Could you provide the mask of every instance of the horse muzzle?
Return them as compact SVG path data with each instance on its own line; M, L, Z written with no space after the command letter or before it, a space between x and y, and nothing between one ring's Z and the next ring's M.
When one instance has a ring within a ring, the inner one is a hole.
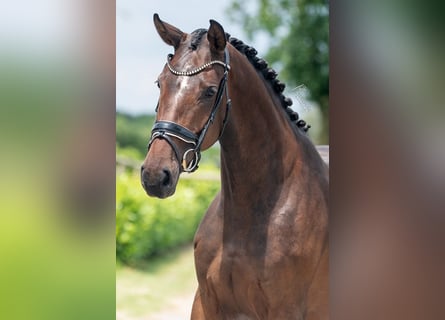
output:
M149 152L141 168L141 183L144 189L149 196L157 197L162 199L173 195L174 194L179 177L179 169L177 161L172 160L171 155L163 160L155 157L156 152Z

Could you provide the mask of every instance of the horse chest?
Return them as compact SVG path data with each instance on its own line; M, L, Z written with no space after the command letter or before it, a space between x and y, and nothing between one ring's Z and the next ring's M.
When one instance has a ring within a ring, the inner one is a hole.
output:
M267 228L261 226L255 227L251 226L246 230L238 232L231 228L229 233L225 233L224 219L220 211L216 210L216 206L210 209L198 230L195 245L195 260L201 296L204 305L212 309L216 313L221 312L226 315L222 319L237 319L237 315L247 315L249 319L265 319L275 310L283 310L283 304L290 310L299 310L296 304L301 304L304 294L300 285L304 280L297 273L306 274L301 268L301 259L288 249L290 243L295 242L294 235L294 226L283 222L281 218L270 222Z
M210 298L216 301L223 311L234 313L247 310L257 303L266 304L266 298L263 293L261 284L264 280L258 267L259 263L256 259L243 253L239 250L234 251L221 249L216 257L209 265L205 273L205 286L209 289L208 293Z
M284 256L278 259L267 254L265 250L256 248L251 242L247 241L243 243L233 240L227 240L223 243L221 237L221 242L215 243L209 242L203 245L196 253L196 260L205 263L197 263L197 269L199 284L204 290L207 301L213 301L209 304L218 304L218 308L232 315L238 314L248 314L254 318L260 314L267 314L268 306L275 305L275 283L287 283L287 280L275 281L286 275L286 270L290 270L289 258ZM216 253L209 259L208 252Z

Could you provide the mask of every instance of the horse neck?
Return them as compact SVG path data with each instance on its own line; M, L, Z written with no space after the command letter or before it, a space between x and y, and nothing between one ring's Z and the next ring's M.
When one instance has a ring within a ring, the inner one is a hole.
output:
M292 177L294 178L306 163L303 159L307 150L307 143L311 143L302 134L295 132L281 107L275 93L245 57L231 46L231 69L228 82L229 91L232 102L231 114L223 135L220 140L221 148L221 159L222 193L223 197L230 198L232 203L237 201L248 206L255 205L259 197L272 197L279 191L277 186L285 186L286 182Z

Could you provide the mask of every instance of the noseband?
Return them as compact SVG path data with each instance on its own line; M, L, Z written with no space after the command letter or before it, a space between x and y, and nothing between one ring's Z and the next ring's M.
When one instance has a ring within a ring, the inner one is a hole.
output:
M224 129L226 125L230 109L231 103L228 93L227 85L228 73L230 69L229 62L230 60L227 47L224 52L224 58L225 62L215 60L205 64L195 69L188 71L178 71L173 68L170 63L173 55L169 54L167 60L167 67L175 76L192 76L198 74L207 68L215 64L220 65L224 67L224 74L219 84L215 101L208 119L203 128L198 134L196 134L183 126L173 122L167 121L156 121L153 127L150 140L148 146L149 150L154 140L159 139L165 140L171 146L183 172L193 172L198 168L198 164L201 158L200 149L209 128L213 122L222 100L223 93L226 92L226 111L221 130L218 139L222 136ZM193 146L184 152L181 158L179 149L172 139L173 137ZM192 160L187 164L187 155L193 154Z

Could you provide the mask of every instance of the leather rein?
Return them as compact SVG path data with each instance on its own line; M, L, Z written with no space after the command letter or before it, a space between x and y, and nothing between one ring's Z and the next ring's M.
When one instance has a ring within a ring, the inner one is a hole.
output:
M174 122L168 121L156 121L151 132L151 137L148 146L148 151L155 139L163 139L171 146L180 165L181 170L185 172L193 172L198 168L198 164L201 158L200 149L209 128L213 122L221 103L224 91L226 95L226 111L223 122L221 131L219 135L218 139L222 136L228 119L231 105L231 101L229 97L227 85L230 58L227 47L224 52L224 62L216 60L210 62L190 71L176 71L170 64L173 55L169 54L167 60L167 67L175 76L192 76L198 74L207 68L215 64L220 65L224 67L224 74L220 82L213 107L209 116L203 128L199 133L195 133L183 126ZM178 139L192 146L191 148L187 149L181 157L179 149L172 138ZM187 155L193 154L192 160L187 163Z

